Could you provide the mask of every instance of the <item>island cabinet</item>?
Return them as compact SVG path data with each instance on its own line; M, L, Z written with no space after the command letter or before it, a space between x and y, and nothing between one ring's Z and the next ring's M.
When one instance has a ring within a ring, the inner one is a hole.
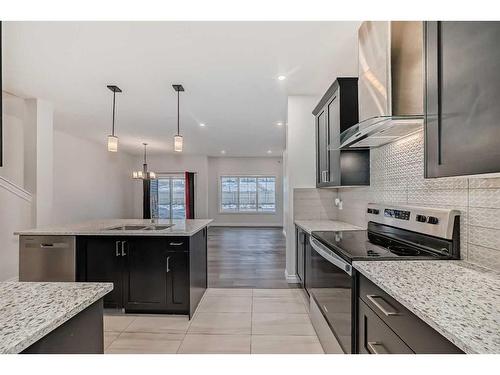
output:
M77 245L82 251L82 259L78 267L82 269L80 278L78 276L79 281L108 282L113 282L113 290L104 297L104 306L110 308L120 308L123 304L123 258L121 254L121 250L122 242L120 238L110 237L84 237L77 240Z
M126 251L123 279L123 304L126 311L131 312L142 312L165 311L183 313L189 310L189 237L157 238L140 237L125 241L125 253Z
M363 354L453 354L464 353L460 349L410 311L384 291L362 275L358 275L357 322L357 352Z
M114 290L104 298L104 306L108 308L123 308L125 312L138 313L160 313L193 314L207 287L207 270L206 266L207 232L205 228L192 236L83 236L77 238L78 265L78 277L79 281L110 282L114 283Z

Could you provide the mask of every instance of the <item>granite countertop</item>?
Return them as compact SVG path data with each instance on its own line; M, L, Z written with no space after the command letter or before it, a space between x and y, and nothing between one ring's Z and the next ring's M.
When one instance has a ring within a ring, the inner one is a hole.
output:
M500 353L500 274L474 266L462 261L361 261L352 263L354 267L365 276L466 353Z
M101 298L113 289L113 283L100 283L20 282L0 282L0 353L19 353Z
M108 230L106 229L122 225L152 225L151 220L135 219L107 219L105 220L97 220L65 225L44 227L18 231L13 234L19 235L100 235L125 236L129 235L152 236L191 236L210 224L214 220L208 219L192 219L184 220L156 219L154 224L158 225L167 224L175 224L171 227L163 230Z
M309 234L314 231L336 231L359 230L363 230L363 228L347 223L341 221L327 220L295 220L295 224L304 230Z

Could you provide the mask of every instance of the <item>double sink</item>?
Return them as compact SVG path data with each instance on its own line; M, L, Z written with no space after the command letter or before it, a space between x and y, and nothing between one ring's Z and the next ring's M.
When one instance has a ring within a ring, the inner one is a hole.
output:
M107 228L104 230L115 231L144 231L142 230L151 231L159 231L167 229L173 226L175 224L152 224L148 225L140 224L131 224L129 225L123 225Z

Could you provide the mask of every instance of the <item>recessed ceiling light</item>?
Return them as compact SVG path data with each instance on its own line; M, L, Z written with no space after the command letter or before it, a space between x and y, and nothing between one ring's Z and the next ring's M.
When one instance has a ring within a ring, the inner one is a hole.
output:
M226 151L225 150L221 150L221 154L226 154Z
M286 79L286 76L282 75L280 75L276 78L281 81L282 81Z
M283 122L277 122L276 125L279 126L283 126Z
M272 150L268 150L267 153L267 154L271 154L272 152Z
M200 123L199 125L200 127L204 127L207 125L204 123Z

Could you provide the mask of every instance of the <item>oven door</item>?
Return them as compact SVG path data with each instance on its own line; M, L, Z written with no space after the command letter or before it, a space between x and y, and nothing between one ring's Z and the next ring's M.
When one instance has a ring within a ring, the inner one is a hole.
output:
M352 311L353 285L352 268L350 264L310 235L309 241L310 249L308 262L307 287L308 291L312 300L316 302L318 308L321 312L332 332L338 341L342 349L346 353L352 353Z

